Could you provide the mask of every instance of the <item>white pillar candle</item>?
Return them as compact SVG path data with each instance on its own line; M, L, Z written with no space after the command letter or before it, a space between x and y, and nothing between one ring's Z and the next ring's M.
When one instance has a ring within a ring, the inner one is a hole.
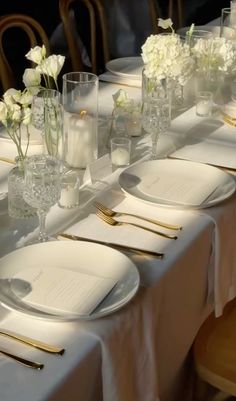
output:
M86 114L79 114L65 113L64 119L66 140L65 153L65 160L69 166L76 168L85 168L90 162L96 158L96 146L97 126L95 118Z

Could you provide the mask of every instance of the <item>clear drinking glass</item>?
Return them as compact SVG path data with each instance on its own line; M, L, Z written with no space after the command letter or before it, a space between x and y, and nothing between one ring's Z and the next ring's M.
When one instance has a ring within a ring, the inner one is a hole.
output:
M47 214L52 206L57 203L60 197L61 191L60 169L61 165L60 161L52 156L48 155L34 155L27 158L25 162L25 175L23 195L24 200L31 206L37 209L37 213L39 218L39 234L37 242L44 242L50 240L50 237L46 234L45 223Z
M194 29L191 35L189 31L186 32L186 42L192 47L196 44L199 39L211 39L213 38L213 34L210 30L204 29Z
M232 6L229 8L224 8L221 10L220 27L220 36L230 40L230 39L234 41L236 40L236 10L235 3L232 3Z
M151 155L151 159L157 159L157 144L160 133L165 132L169 126L170 122L170 106L168 98L158 99L154 98L150 99L151 98L145 98L143 103L143 107L142 120L143 128L147 133L151 135L152 147Z
M97 158L98 148L97 138L98 116L98 77L92 73L82 72L71 72L63 75L63 97L64 119L63 129L64 133L64 161L68 168L86 168L89 163Z

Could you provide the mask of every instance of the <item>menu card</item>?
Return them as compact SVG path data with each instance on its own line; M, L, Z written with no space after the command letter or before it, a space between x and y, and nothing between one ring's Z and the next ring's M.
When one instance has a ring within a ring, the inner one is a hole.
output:
M150 196L168 203L175 203L200 205L215 191L219 184L218 174L210 174L207 178L203 176L191 174L188 174L188 171L183 171L183 174L175 174L170 172L166 172L162 175L157 173L146 176L142 183L140 185L142 192ZM191 169L194 170L194 169L191 165Z
M26 282L31 290L23 299L26 302L49 312L58 311L81 315L86 315L91 314L98 305L108 294L117 283L116 279L98 276L84 272L81 267L81 271L77 271L60 268L49 268L29 268L21 271L14 276L14 278Z

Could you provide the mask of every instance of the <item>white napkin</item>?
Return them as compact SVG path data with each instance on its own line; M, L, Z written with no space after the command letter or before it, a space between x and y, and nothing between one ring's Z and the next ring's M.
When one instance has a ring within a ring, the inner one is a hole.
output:
M117 75L110 72L105 72L99 76L99 80L107 82L115 83L124 85L136 87L141 88L142 84L142 80L140 76L140 79L130 78L122 76Z

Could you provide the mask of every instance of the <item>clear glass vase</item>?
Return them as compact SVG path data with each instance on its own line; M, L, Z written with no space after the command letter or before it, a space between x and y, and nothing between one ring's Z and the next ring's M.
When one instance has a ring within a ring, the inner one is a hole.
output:
M18 219L22 219L31 217L36 216L36 210L27 204L23 198L24 176L24 160L16 158L16 165L10 172L8 176L8 213L10 217Z
M62 112L61 95L59 91L52 89L42 89L38 94L33 97L32 107L33 123L34 126L41 131L44 145L45 153L58 158L62 158Z

